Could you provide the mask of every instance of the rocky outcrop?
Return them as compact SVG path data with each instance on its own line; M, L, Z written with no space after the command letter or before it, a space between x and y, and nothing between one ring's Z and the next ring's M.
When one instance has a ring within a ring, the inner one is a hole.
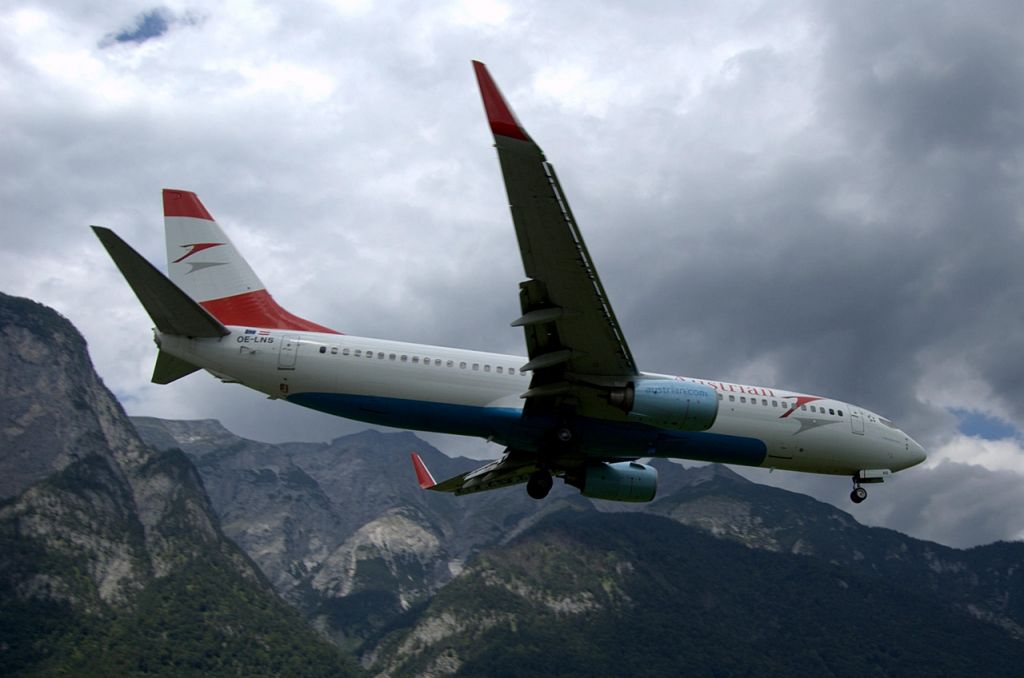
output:
M6 538L34 542L55 558L78 564L74 578L60 567L12 583L16 591L50 595L93 607L99 602L127 606L149 577L163 575L210 547L233 561L239 572L256 582L262 579L251 563L220 535L215 516L193 466L179 453L154 451L141 441L122 409L92 369L81 334L51 310L28 300L6 297L0 303L0 401L0 476L8 501L0 510L0 521Z
M950 607L943 595L931 595L904 579L878 577L858 566L839 566L816 558L749 546L649 514L605 514L564 508L548 516L507 544L483 551L462 574L362 655L365 666L379 676L466 675L674 675L680 672L713 675L864 675L922 675L940 668L944 675L1016 675L1022 641L971 612Z
M212 423L138 421L147 439L171 438L195 460L227 530L261 566L283 595L296 602L317 627L341 643L360 648L365 664L385 673L415 665L415 671L437 672L461 665L466 657L445 645L447 637L469 643L490 627L512 628L517 615L506 618L505 606L522 607L554 616L605 614L611 603L626 604L635 560L623 559L595 585L582 591L579 577L555 587L540 574L507 571L510 548L522 558L534 548L567 555L550 544L539 544L530 538L551 516L562 515L564 520L601 513L610 521L629 518L628 513L652 514L750 550L848 568L849 574L899 582L1019 638L1024 617L1017 592L1024 569L1024 544L994 545L963 551L913 539L892 531L859 525L848 513L805 496L753 483L720 465L689 469L659 459L659 497L648 506L586 501L573 490L558 485L545 502L534 502L515 489L457 497L421 491L414 482L407 453L419 450L438 479L478 466L478 461L449 459L408 433L365 432L323 444L268 445L236 438ZM468 618L458 606L440 604L471 579L478 595L503 601ZM397 643L377 637L390 626L417 614L425 604L429 612L412 626L417 630ZM584 574L595 569L595 561L585 558L569 568ZM752 576L743 564L721 577ZM425 657L407 665L408 652Z
M277 646L284 640L306 645L333 669L345 670L338 655L299 624L246 554L224 536L195 466L180 450L156 450L142 442L121 407L93 371L82 336L57 313L31 301L0 295L0 491L5 499L0 506L0 663L8 670L66 671L64 649L80 653L75 670L101 674L115 669L113 662L145 657L158 650L171 653L147 658L146 666L155 669L176 664L175 653L197 653L193 669L232 667L246 674L254 667L244 648ZM62 640L83 633L115 653L82 653L80 645ZM214 639L225 631L217 615L239 616L229 638ZM186 640L172 631L182 623L192 630ZM159 629L154 637L143 630L155 623Z

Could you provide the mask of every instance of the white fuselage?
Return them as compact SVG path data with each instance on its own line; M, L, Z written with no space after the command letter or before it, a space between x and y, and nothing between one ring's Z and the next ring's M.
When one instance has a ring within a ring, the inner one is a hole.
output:
M158 333L157 341L164 351L207 370L226 381L239 383L272 396L341 416L381 425L482 437L513 447L534 445L537 431L524 423L522 394L529 388L530 376L519 369L527 360L523 357L333 334L229 326L230 335L220 338L193 339ZM884 418L849 403L771 388L645 373L642 377L696 382L715 388L720 402L715 424L703 432L672 431L634 422L592 422L581 431L588 454L601 458L659 456L714 461L810 472L849 475L867 469L894 472L921 462L925 456L922 447Z

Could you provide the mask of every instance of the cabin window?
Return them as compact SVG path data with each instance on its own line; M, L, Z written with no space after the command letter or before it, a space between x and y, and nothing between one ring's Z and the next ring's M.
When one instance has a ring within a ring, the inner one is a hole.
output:
M321 346L320 348L319 346L319 352L322 354L326 353L326 348L325 346Z
M356 357L361 357L361 349L355 349L353 354L355 358Z
M396 354L392 353L390 354L389 355L389 360L393 361L396 360Z
M346 347L342 351L342 355L346 356L350 355L350 349Z
M472 370L477 371L479 371L480 365L479 363L473 363L472 366Z
M729 395L729 398L730 402L735 402L735 396L733 395Z
M772 402L772 407L778 407L778 402L774 400Z
M746 398L745 396L741 396L740 398L740 402L742 403L746 403Z
M331 347L331 354L334 355L338 354L338 347L334 346L336 347Z
M762 399L762 405L764 406L768 406L768 400L766 399Z
M723 394L719 393L717 395L719 401L725 400Z
M365 357L372 360L374 358L374 354L373 351L369 350L365 353Z
M805 411L807 410L807 406L806 405L802 405L801 408L801 410Z
M843 411L841 410L837 410L838 416L843 417Z
M464 361L459 364L460 369L466 369L467 367L467 363Z
M420 363L419 362L419 357L417 356L413 356L412 358L412 362L416 364Z
M503 368L502 366L498 366L494 369L496 369L496 373L501 374L503 373Z
M811 412L815 412L817 411L815 406L813 405L810 406L810 410Z
M491 366L489 365L484 365L484 371L486 372L490 372L491 370Z
M450 360L449 359L446 363L446 366L450 368L454 366L454 361Z
M833 408L829 408L829 414L831 415L835 415L835 411Z
M408 356L404 354L402 354L400 360L402 362L407 362L408 360Z

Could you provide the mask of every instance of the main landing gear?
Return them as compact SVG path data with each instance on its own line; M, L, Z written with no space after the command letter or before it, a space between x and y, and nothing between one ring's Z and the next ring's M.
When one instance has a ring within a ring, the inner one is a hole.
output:
M554 480L550 471L546 469L542 468L532 473L527 482L527 492L530 497L537 500L544 499L549 493L553 486ZM563 447L568 446L574 440L574 434L568 423L563 423L554 432L554 437L555 445Z
M850 497L853 503L858 504L862 503L867 497L867 490L860 485L860 479L857 475L853 475L853 489L850 494Z
M550 473L545 470L538 470L533 473L527 482L527 492L530 497L537 500L545 498L553 487L553 479Z

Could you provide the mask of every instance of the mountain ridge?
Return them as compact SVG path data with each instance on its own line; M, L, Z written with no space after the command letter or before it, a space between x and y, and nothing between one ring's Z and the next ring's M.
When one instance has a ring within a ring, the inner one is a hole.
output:
M648 505L621 505L587 500L570 490L554 492L546 502L535 503L515 488L457 498L419 491L408 461L408 452L416 448L438 475L461 472L480 463L470 459L450 459L407 433L364 432L321 444L281 445L275 452L300 465L302 454L327 455L341 452L357 465L336 467L351 475L347 488L357 488L365 474L375 474L376 495L392 493L394 506L418 507L403 515L406 533L395 532L395 542L389 546L387 530L375 520L346 528L349 535L368 525L377 530L377 541L346 550L350 567L341 574L331 574L339 559L310 564L317 582L333 581L334 586L315 588L318 625L361 653L367 665L403 666L402 662L379 658L397 651L401 645L387 645L387 629L396 624L409 628L418 610L429 609L473 570L481 555L528 538L552 515L571 510L572 514L605 516L610 522L648 515L658 517L755 551L795 557L849 570L854 577L903 582L927 601L942 601L949 613L998 628L1016 642L1024 640L1024 543L1001 543L969 549L957 549L909 537L891 530L860 525L849 513L809 497L749 481L723 466L687 468L664 460L654 460L661 476L659 496ZM385 613L372 623L353 625L354 609L386 598L384 582L416 576L428 581ZM438 575L395 566L389 548L415 560L407 546L409 528L416 522L433 546L431 556L448 567ZM472 539L453 542L462 525L490 523L494 530L477 529ZM352 566L351 554L362 549L363 563L380 562L375 576ZM318 484L327 467L315 463L306 464L307 477ZM324 501L332 502L332 479L322 485ZM237 455L246 445L237 439L230 445ZM455 666L449 660L437 655L442 665ZM416 663L416 671L426 671L431 667Z
M35 303L0 295L0 472L4 477L0 513L0 657L6 672L153 674L339 675L360 673L349 655L323 642L326 635L376 675L616 675L792 673L934 675L1014 675L1024 648L1024 543L1000 542L964 551L861 525L849 513L805 496L750 482L722 466L688 468L659 459L661 490L654 503L634 506L592 501L561 485L542 503L513 488L461 497L420 490L408 454L417 450L440 478L473 468L479 461L448 457L409 433L364 432L323 443L267 444L240 438L212 420L178 422L136 417L132 422L92 370L84 342L65 319Z
M217 671L263 675L292 670L310 675L351 674L352 662L305 627L299 616L278 599L267 579L244 551L222 535L219 519L206 496L201 477L191 462L179 449L157 451L143 443L119 404L92 369L84 339L70 323L55 312L32 301L0 294L0 457L4 496L0 505L0 657L5 672L39 674L61 673L170 674L185 671ZM302 657L288 647L304 648Z

